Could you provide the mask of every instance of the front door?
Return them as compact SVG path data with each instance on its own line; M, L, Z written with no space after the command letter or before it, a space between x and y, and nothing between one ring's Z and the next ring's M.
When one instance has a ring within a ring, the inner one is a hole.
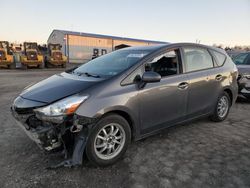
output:
M150 83L146 84L144 88L139 91L139 104L140 118L141 128L142 134L163 128L176 122L181 121L185 118L187 100L188 86L188 80L187 76L180 74L181 61L179 49L174 49L172 50L163 52L145 64L145 71L153 71L159 73L162 77L161 81L157 83Z

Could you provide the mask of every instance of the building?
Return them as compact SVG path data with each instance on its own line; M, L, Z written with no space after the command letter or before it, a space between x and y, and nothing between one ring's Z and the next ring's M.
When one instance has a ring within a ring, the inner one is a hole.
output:
M86 33L69 31L61 30L53 30L48 39L47 43L58 43L62 45L62 50L64 54L68 57L68 63L83 63L88 61L94 58L124 47L131 46L153 45L160 44L165 44L166 42L155 41L127 38L111 36Z

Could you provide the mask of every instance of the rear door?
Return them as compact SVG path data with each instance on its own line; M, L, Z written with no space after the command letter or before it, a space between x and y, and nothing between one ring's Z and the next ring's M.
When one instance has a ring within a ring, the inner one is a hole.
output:
M196 47L192 46L182 47L183 52L185 72L188 77L189 81L189 89L187 107L187 118L190 118L205 114L211 111L211 109L214 103L214 99L218 92L214 91L214 83L210 81L211 77L211 69L213 69L214 65L212 57L206 48Z
M143 88L139 92L139 109L141 125L142 134L154 131L170 125L177 122L184 120L185 118L187 102L188 84L188 80L187 76L181 73L181 64L180 51L178 48L176 49L167 50L154 57L154 58L144 65L144 71L153 71L159 73L162 77L161 81L157 83L149 83Z

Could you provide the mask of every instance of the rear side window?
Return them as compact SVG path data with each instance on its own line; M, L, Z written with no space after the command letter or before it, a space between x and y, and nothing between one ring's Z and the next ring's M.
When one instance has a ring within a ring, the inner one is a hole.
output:
M190 72L195 71L202 70L206 69L213 68L213 61L211 56L207 50L207 49L200 48L194 47L184 47L184 56L186 72Z
M211 50L216 60L216 62L218 66L222 66L226 60L226 56L223 54L219 52L212 50Z

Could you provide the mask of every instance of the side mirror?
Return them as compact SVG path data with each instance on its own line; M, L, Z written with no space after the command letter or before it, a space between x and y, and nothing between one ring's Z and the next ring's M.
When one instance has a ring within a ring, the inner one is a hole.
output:
M142 82L147 83L149 83L160 82L161 78L161 75L155 72L152 71L149 71L145 72L142 76Z

